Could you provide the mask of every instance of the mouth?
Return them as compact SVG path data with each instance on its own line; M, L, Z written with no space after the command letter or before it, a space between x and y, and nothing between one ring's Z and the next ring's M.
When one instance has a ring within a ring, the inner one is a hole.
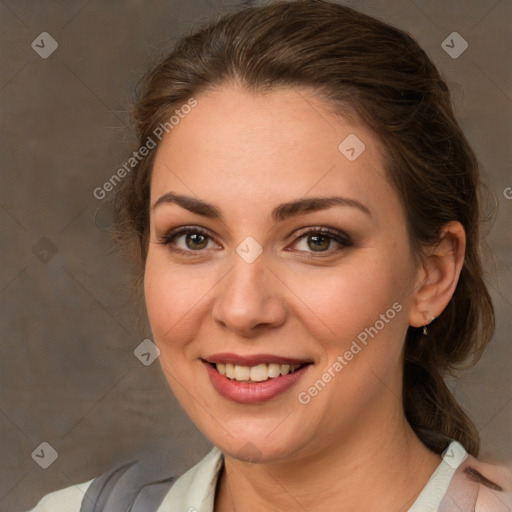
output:
M312 360L302 360L273 355L241 356L234 354L217 354L201 360L206 368L213 386L222 396L238 403L251 404L262 403L279 395L296 384L313 364Z
M263 363L252 366L236 365L229 363L209 363L219 374L224 376L229 379L239 382L253 383L265 381L287 375L292 374L307 364L312 363L296 364L292 365L283 363Z

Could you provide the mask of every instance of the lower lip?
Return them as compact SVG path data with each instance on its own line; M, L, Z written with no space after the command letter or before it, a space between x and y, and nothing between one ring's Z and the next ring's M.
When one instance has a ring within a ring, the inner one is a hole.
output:
M209 363L203 361L213 386L219 394L228 399L241 404L259 404L270 400L283 393L297 383L308 370L310 364L305 365L297 370L293 373L274 378L270 378L266 381L250 383L232 380L221 374Z

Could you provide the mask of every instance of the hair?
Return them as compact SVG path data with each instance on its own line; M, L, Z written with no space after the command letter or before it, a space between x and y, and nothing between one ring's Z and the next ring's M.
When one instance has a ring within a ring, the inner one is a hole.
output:
M421 255L423 249L438 242L443 225L451 221L460 221L466 232L466 254L457 287L447 307L428 327L428 336L423 336L420 328L409 327L406 337L403 379L403 406L407 420L424 444L440 454L451 440L457 440L473 455L479 455L479 434L444 382L447 375L477 362L494 332L494 309L484 281L480 250L480 227L479 172L477 160L455 117L448 88L435 66L413 38L405 32L348 7L322 0L276 1L264 6L244 8L210 21L195 32L180 38L174 48L145 77L132 112L132 117L141 147L188 99L216 87L235 82L249 91L263 94L276 88L309 88L341 115L352 114L373 131L385 150L384 160L387 177L398 193L405 208L410 245L415 256ZM143 272L148 246L150 185L155 149L143 157L117 188L114 206L119 239L133 248L137 268Z

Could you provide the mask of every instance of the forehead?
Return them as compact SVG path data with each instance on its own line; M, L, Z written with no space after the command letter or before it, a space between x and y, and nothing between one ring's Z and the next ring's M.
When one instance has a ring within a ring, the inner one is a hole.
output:
M249 92L234 86L223 86L196 97L197 103L162 140L156 154L151 185L151 201L170 191L197 196L216 204L243 203L247 209L252 205L260 209L277 203L306 196L322 196L337 193L363 201L390 203L398 200L386 176L378 138L367 127L329 111L321 100L306 90L287 88L277 89L265 94Z

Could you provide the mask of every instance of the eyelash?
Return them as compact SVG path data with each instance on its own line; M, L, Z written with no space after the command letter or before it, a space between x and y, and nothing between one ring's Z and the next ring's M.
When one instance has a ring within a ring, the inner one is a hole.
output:
M313 227L299 233L293 241L293 244L297 244L301 240L313 235L318 235L336 242L343 247L336 249L330 249L326 251L300 251L311 255L311 258L331 256L333 253L338 252L344 248L353 246L353 243L349 236L336 230L326 227ZM180 236L192 234L197 234L205 236L213 241L213 237L205 230L197 227L187 227L175 228L159 239L158 243L163 245L170 246L173 241ZM204 256L204 249L195 251L193 250L186 250L175 247L169 250L176 253L182 254L188 257L197 257Z

